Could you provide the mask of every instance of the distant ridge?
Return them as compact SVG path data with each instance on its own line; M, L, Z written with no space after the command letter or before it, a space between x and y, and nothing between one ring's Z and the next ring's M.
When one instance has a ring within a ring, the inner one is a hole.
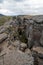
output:
M0 16L5 16L2 14L0 14Z

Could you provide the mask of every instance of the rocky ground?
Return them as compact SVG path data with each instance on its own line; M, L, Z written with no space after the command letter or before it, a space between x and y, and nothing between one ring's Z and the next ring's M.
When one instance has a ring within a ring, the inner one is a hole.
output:
M7 65L25 65L23 64L28 65L33 65L34 63L34 59L31 54L31 52L28 48L29 53L25 52L25 53L20 51L17 46L18 46L19 42L17 39L14 43L14 45L11 44L8 48L7 45L8 47L8 43L6 43L6 41L2 43L4 44L0 44L0 46L2 49L3 50L0 54L0 65L4 65L2 64ZM28 54L29 54L29 55L28 56Z
M41 65L39 64L43 65L43 17L42 16L38 16L34 17L36 16L32 17L28 18L29 17L18 17L20 16L16 17L16 19L13 19L13 18L9 21L11 22L6 22L4 25L0 26L0 65Z

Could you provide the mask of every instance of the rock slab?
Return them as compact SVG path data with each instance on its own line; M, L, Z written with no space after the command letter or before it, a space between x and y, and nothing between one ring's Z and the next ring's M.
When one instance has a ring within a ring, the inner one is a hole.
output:
M1 61L0 64L3 65L3 59L4 61L4 65L34 65L33 61L33 57L26 54L19 51L12 51L14 52L10 52L9 54L4 55L4 58L0 58Z
M4 41L7 37L7 34L3 33L4 34L0 34L0 43Z

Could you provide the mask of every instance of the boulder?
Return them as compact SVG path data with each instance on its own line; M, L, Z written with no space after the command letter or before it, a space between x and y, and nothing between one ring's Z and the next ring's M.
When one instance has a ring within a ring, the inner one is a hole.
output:
M25 51L26 54L31 55L31 50L27 48Z
M0 34L0 43L4 41L6 38L7 40L7 34L3 33L4 34Z
M38 52L37 53L38 57L42 59L43 59L43 47L33 47L32 51Z
M20 47L19 49L24 52L27 47L27 44L23 43L22 44L21 42Z
M36 21L38 22L36 23L41 23L41 20L43 23L43 15L39 15L37 16L33 16L32 19Z

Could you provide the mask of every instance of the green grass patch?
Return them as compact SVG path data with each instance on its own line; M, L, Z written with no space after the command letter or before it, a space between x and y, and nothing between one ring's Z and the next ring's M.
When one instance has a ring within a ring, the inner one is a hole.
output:
M8 23L11 18L10 16L1 16L0 19L0 26L4 24L4 23L8 21Z

